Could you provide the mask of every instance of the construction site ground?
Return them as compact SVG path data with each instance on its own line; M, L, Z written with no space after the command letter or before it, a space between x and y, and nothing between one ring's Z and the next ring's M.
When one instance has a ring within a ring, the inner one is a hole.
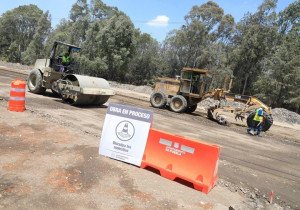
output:
M198 109L194 114L178 114L167 110L153 109L148 101L148 95L115 88L117 94L108 101L111 102L130 105L154 111L154 122L153 127L164 131L218 145L222 148L219 164L219 180L217 186L207 195L181 183L168 180L152 172L125 163L100 156L98 152L101 132L106 112L107 104L101 107L75 107L64 103L50 92L43 96L26 92L26 112L20 113L7 111L7 102L9 95L11 81L17 78L27 79L27 72L0 67L0 209L137 209L228 209L229 205L236 209L279 209L283 208L300 209L300 144L299 125L292 125L284 123L275 123L268 132L264 133L262 137L251 136L246 133L246 127L240 124L232 124L228 126L219 125L207 118L205 112ZM268 204L269 194L273 190L275 195L273 204Z

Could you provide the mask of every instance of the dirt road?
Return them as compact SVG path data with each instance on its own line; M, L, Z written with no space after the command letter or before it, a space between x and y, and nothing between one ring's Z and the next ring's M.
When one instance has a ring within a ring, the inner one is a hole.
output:
M300 143L299 130L292 127L273 126L262 138L249 136L245 132L245 127L233 125L229 127L223 127L207 119L203 113L197 112L193 114L176 114L166 110L153 109L147 101L136 99L133 92L130 97L116 95L108 101L110 102L126 104L148 109L154 111L154 127L165 131L219 145L221 146L221 159L219 167L219 185L211 192L217 197L204 196L191 189L169 181L149 172L141 172L138 168L108 159L97 157L97 147L107 106L81 108L69 106L49 93L44 96L27 93L27 110L23 121L16 126L23 130L25 136L32 132L37 133L34 139L28 137L29 145L39 144L23 151L26 146L24 142L10 130L16 122L9 124L5 122L10 119L5 113L6 102L2 99L1 106L1 123L2 142L0 146L0 171L2 175L0 182L0 194L4 183L16 182L19 186L23 182L14 176L15 172L11 167L28 165L30 161L31 170L46 169L47 161L51 160L51 167L54 167L53 162L60 168L50 170L47 183L57 188L64 188L67 192L78 191L87 196L86 192L92 188L94 196L100 194L105 199L110 193L114 195L120 193L120 197L124 197L123 193L127 194L132 201L128 207L124 199L118 200L110 206L99 206L97 199L90 204L90 208L120 207L129 208L146 208L140 203L147 202L158 208L197 208L201 207L209 209L212 202L225 206L236 204L240 209L261 207L266 205L265 199L272 189L275 193L275 201L283 206L290 206L296 209L300 206L299 194L300 190ZM27 76L0 69L0 96L7 100L9 92L9 82L17 77L25 77ZM57 199L62 199L54 191L47 188L50 197L35 198L37 202L45 202L45 208L48 201L53 202ZM108 186L106 184L108 177L118 182L123 188L119 191L113 188L107 191ZM77 199L77 194L66 194L63 198L66 202L71 203ZM88 173L92 181L78 180L82 177L81 173ZM49 142L51 132L56 135L57 143ZM98 177L93 177L95 171L102 171L99 176L105 177L99 182ZM18 196L26 194L30 187L24 186ZM62 177L71 177L71 183L64 181ZM37 134L42 135L47 134L40 142ZM30 175L29 169L25 169L28 172L21 174L26 177ZM38 186L33 179L29 186ZM13 166L9 166L8 160L15 161ZM17 140L12 145L8 144L9 140ZM219 193L227 194L222 199ZM42 183L42 177L35 178ZM102 169L109 171L105 175ZM177 188L181 196L176 195ZM198 198L197 202L190 200ZM85 198L85 208L88 203ZM132 198L138 197L137 202ZM153 182L148 180L155 180L155 187ZM160 188L165 192L158 192ZM14 202L7 198L7 202ZM205 201L199 203L201 199ZM147 177L146 181L143 177Z

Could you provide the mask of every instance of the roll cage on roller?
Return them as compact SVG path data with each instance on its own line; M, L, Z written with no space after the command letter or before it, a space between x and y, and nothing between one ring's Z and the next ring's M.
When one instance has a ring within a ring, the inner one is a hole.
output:
M63 66L62 61L63 53L67 52L72 59L72 56L73 52L79 53L81 50L81 48L77 46L73 45L58 41L55 41L51 50L50 56L49 60L50 59L49 67L52 68L57 71L60 71L61 67L65 67L67 66ZM75 71L72 69L73 65L71 64L74 62L71 62L66 71L63 72L68 73Z

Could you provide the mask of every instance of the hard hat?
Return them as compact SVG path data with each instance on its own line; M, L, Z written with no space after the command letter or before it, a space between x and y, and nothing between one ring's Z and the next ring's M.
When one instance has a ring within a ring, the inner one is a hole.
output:
M263 108L259 108L258 110L258 114L259 116L263 116Z

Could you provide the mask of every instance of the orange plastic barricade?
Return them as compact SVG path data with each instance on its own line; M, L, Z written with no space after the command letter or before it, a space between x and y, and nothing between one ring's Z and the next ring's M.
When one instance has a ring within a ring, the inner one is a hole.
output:
M171 180L179 179L192 183L195 189L207 194L215 185L217 180L218 163L220 152L219 146L211 145L198 141L192 140L179 136L164 132L151 128L150 129L148 139L143 158L141 168L149 167L158 170L162 176Z
M21 112L25 111L25 100L26 86L26 82L21 80L13 80L11 84L10 96L8 104L8 110L17 112Z

